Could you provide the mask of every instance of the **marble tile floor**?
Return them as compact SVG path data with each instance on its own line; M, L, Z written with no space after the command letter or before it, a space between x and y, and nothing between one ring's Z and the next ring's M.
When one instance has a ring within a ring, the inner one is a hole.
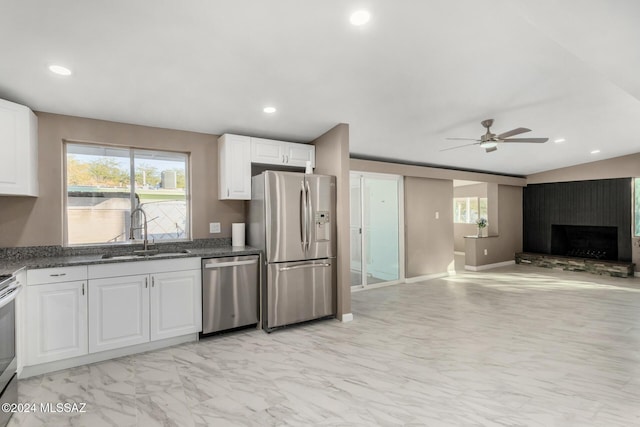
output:
M354 322L321 321L268 334L251 330L19 381L19 402L86 402L86 413L74 414L33 413L15 414L9 426L267 426L271 425L314 426L633 426L640 425L640 279L620 279L522 266L512 266L488 271L467 273L421 283L385 287L352 294Z

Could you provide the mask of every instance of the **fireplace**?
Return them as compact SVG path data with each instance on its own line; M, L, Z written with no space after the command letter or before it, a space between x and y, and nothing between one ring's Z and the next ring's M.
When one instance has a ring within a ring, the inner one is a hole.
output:
M618 261L618 231L616 226L586 226L564 225L552 224L551 237L551 254L575 257Z

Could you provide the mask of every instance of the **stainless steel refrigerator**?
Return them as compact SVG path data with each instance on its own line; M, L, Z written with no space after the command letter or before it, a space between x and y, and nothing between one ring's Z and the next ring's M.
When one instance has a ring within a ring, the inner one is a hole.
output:
M282 326L329 316L335 316L335 288L336 226L335 221L336 191L335 176L313 175L294 172L266 171L252 178L252 198L249 204L248 244L264 251L262 299L262 327L267 331Z

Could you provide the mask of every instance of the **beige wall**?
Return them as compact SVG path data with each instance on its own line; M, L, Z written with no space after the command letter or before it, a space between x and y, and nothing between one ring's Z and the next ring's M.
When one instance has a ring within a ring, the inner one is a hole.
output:
M514 260L514 253L522 251L522 188L514 186L498 185L498 207L499 227L500 231L499 235L492 237L477 239L465 239L465 265L478 266L497 263ZM488 255L483 255L486 248Z
M343 315L351 313L350 264L349 215L350 210L349 185L349 126L345 124L339 124L312 142L316 147L316 164L315 173L336 176L336 184L337 210L336 217L338 241L337 246L336 274L337 284L336 298L338 319L343 320Z
M445 273L452 268L454 245L453 212L453 179L486 182L487 196L493 194L498 203L490 204L490 209L497 209L493 216L499 219L500 224L499 231L505 235L495 241L495 248L490 252L503 259L505 254L510 252L512 261L514 248L522 248L522 186L526 185L526 180L522 178L417 166L356 159L351 159L350 166L351 171L395 174L405 176L405 257L406 269L405 276L409 278L424 275ZM515 189L516 195L515 200L509 190L499 191L502 186ZM471 225L473 231L464 235L472 235L477 233L476 225ZM503 194L506 199L504 206L500 206ZM434 218L438 209L440 221ZM506 237L510 233L517 233L513 236ZM503 220L505 228L503 233Z
M355 171L372 172L394 174L398 175L448 180L464 180L494 183L505 185L520 186L526 186L526 178L512 177L485 173L471 172L448 169L392 163L377 161L354 159L350 159L350 170Z
M404 185L405 195L405 274L407 278L444 273L453 269L453 208L452 204L453 194L453 182L449 180L409 177L405 177ZM435 212L439 212L439 219L435 218Z
M63 238L63 140L70 140L184 152L190 153L191 175L192 238L227 237L231 236L231 222L244 222L244 205L242 201L217 201L217 136L198 133L156 128L38 112L39 166L39 176L40 194L39 198L5 197L0 198L0 247L43 245L62 245ZM208 222L221 222L221 234L208 234Z
M476 184L453 187L454 197L478 197L487 198L487 183L479 183Z
M557 169L530 175L526 177L527 184L532 184L552 182L562 182L588 180L619 178L636 177L640 177L640 153L587 163L570 167Z
M478 231L476 224L453 223L454 231L454 250L458 252L465 252L465 241L464 236L472 235L476 235ZM454 197L476 197L487 198L487 183L481 183L477 184L454 187L453 190Z
M640 177L640 153L629 155L588 163L570 167L557 169L527 176L527 183L532 184L552 182L562 182L588 180L620 178L636 177ZM636 271L639 271L640 261L640 238L636 237L632 237L632 262L636 264Z

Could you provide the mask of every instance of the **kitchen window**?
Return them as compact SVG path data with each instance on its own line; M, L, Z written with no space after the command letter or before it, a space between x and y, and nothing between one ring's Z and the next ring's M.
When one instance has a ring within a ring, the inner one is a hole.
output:
M66 143L66 174L66 245L123 243L129 240L131 226L141 227L142 215L135 215L131 224L131 210L140 207L147 215L149 241L186 240L190 238L190 208L188 192L188 155L183 153L71 143ZM141 230L135 230L134 236L137 240L143 238Z
M487 219L487 198L475 197L463 197L459 198L454 198L454 205L453 209L454 217L454 223L460 223L475 224L479 217Z

